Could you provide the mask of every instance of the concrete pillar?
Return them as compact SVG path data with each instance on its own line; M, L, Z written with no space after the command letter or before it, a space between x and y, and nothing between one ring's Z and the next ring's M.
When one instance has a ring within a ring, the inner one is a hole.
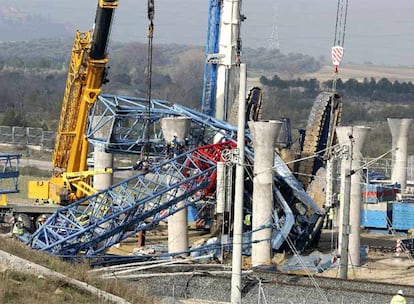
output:
M362 174L361 170L357 170L351 177L351 186L350 209L350 226L351 226L349 242L349 254L351 259L351 263L355 266L360 266L360 237L361 209L362 193L361 184ZM371 128L360 126L353 127L353 135L355 142L353 145L352 169L359 169L362 165L362 156L360 152L362 149L367 135Z
M253 137L255 154L254 159L254 173L253 196L252 229L253 231L261 226L269 224L272 220L273 206L273 191L272 193L273 181L274 149L274 144L276 137L283 123L279 121L270 121L268 122L249 122L249 127ZM267 265L271 264L272 253L271 242L272 228L265 228L253 233L252 236L252 266ZM256 241L260 242L254 243Z
M109 168L113 168L113 153L106 153L104 144L98 144L94 146L94 156L93 154L94 162L94 170ZM93 187L97 190L104 190L109 188L113 183L113 173L107 173L103 174L98 174L94 175L93 180ZM110 125L106 125L101 128L95 133L95 137L100 138L107 138L109 130ZM97 115L94 119L94 123L98 124L103 117Z
M168 218L168 249L169 253L179 252L188 250L188 226L187 209L184 208ZM164 137L167 143L173 142L175 136L177 141L180 142L184 140L188 136L190 127L191 120L184 117L169 117L161 119L161 125ZM182 201L177 203L178 209L186 203Z
M336 127L335 130L338 138L338 142L342 148L342 154L340 166L340 195L338 213L338 248L341 248L342 240L343 223L344 205L343 200L345 192L345 179L346 169L351 169L351 164L350 153L351 143L348 136L352 131L352 127Z
M113 154L105 152L103 145L95 145L94 150L94 170L109 168L113 168ZM113 173L106 173L102 174L98 174L94 175L93 182L93 187L97 190L104 190L109 188L113 183Z
M395 183L396 182L401 184L401 193L405 192L407 180L407 156L408 138L408 134L412 120L413 119L403 119L387 118L388 122L390 130L391 130L392 138L393 158L391 182Z
M350 227L349 244L349 254L351 262L355 266L360 266L360 224L361 202L361 171L359 170L361 167L361 151L370 128L362 126L356 126L352 127L337 127L336 130L338 137L339 144L342 145L348 146L349 150L348 157L343 157L341 165L341 198L345 197L345 173L347 169L355 170L351 177L349 223ZM340 206L339 244L343 243L342 242L343 225L342 218L346 206L342 203Z

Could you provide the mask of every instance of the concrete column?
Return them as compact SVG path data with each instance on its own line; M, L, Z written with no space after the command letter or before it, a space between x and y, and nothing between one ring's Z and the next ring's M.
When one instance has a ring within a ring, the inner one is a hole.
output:
M342 148L342 154L340 166L340 195L338 213L338 248L341 248L342 240L343 224L344 204L344 200L343 200L345 192L345 181L346 169L351 168L351 163L350 152L351 144L350 140L348 136L352 131L352 127L336 127L335 130L338 138L338 142Z
M273 191L272 193L273 181L274 147L274 143L282 125L281 121L270 121L268 122L249 122L249 127L253 137L255 154L254 159L253 209L252 216L252 229L253 231L262 226L270 223L272 219L273 203ZM271 242L272 228L265 228L253 233L252 236L252 266L267 265L271 264L272 253Z
M184 208L168 218L168 249L169 253L179 252L188 250L188 226L187 209ZM181 142L188 136L190 127L191 120L184 117L169 117L161 119L161 125L164 137L167 143L171 143L175 137L178 142ZM178 208L183 206L186 203L182 201L177 203Z
M405 192L407 180L407 156L408 138L408 134L412 120L413 119L403 119L387 118L388 122L390 130L391 130L392 138L393 158L391 182L395 183L396 182L401 184L401 193Z
M360 239L361 207L362 193L361 184L362 174L361 170L357 170L351 177L351 187L350 210L350 226L351 226L349 242L349 253L352 265L356 266L360 266ZM353 136L355 140L353 146L352 169L359 169L362 165L362 156L360 152L362 149L367 135L371 128L361 126L357 126L353 128Z
M351 177L350 202L349 223L350 227L349 244L349 254L351 262L355 266L360 266L360 224L361 202L361 172L359 169L361 166L361 151L366 138L366 136L370 128L362 126L356 126L352 127L337 127L336 130L338 137L339 145L347 145L349 148L348 158L343 158L341 165L341 198L345 197L345 173L347 169L355 170ZM340 206L340 216L339 235L340 245L342 242L343 225L342 218L346 206L342 203Z
M113 154L105 152L103 145L96 145L94 148L94 170L109 168L113 168ZM93 187L97 190L104 190L109 188L113 183L113 173L107 173L103 174L98 174L94 175L93 182Z
M98 144L94 146L94 170L109 168L113 168L113 153L106 153L104 144ZM94 175L93 180L93 187L97 190L104 190L109 188L113 183L113 173L107 173L103 174L98 174ZM105 125L105 126L101 128L95 133L95 137L102 138L106 139L109 131L110 126ZM97 115L94 119L94 123L98 124L103 117Z

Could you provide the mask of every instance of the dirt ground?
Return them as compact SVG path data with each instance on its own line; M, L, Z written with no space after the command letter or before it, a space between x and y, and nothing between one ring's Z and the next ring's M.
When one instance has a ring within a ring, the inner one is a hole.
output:
M409 254L402 252L397 256L394 250L398 238L404 238L404 236L396 236L384 233L375 233L361 232L361 246L368 246L368 254L361 262L360 267L349 265L348 278L351 279L365 280L398 284L409 285L414 285L414 276L412 269L414 266L414 259ZM325 248L329 244L331 239L337 237L328 231L323 231L321 238L321 245ZM339 277L339 269L332 269L321 274L321 276L334 277Z
M414 276L412 269L414 266L414 259L402 252L398 258L394 251L396 240L401 237L383 233L370 233L362 231L361 234L361 246L367 246L368 250L367 256L361 260L361 266L355 266L349 265L348 279L367 280L407 285L414 285ZM160 227L155 231L147 232L146 245L162 244L167 245L167 231L166 227ZM138 248L137 238L131 238L116 247L110 248L110 253L117 254L129 255ZM318 250L325 253L330 252L334 250L333 245L337 237L336 235L327 230L323 230ZM192 230L189 233L189 241L190 247L194 242L198 242L202 239L206 240L211 236L204 232ZM339 277L339 269L333 269L317 275L331 277ZM248 262L248 257L245 262Z

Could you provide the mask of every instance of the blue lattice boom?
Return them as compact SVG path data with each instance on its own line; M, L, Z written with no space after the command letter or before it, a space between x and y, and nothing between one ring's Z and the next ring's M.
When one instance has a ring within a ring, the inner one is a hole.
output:
M215 186L215 178L216 162L221 159L221 151L235 146L230 142L224 142L219 144L205 146L184 153L172 159L153 167L149 171L141 173L94 195L78 201L71 205L58 210L30 238L28 242L32 248L48 252L55 255L75 255L81 252L87 256L92 256L104 251L113 245L133 235L138 231L148 229L163 219L180 210L177 206L178 202L184 201L183 208L193 204L207 195Z

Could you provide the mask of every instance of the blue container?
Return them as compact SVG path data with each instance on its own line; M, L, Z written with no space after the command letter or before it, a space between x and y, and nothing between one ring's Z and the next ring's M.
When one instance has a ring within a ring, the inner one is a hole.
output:
M395 202L391 205L393 205L392 212L393 215L392 220L393 228L399 230L406 230L414 228L414 203L400 202Z
M363 202L368 203L374 203L390 201L395 201L396 199L396 194L398 189L397 185L393 184L392 185L386 184L364 184L362 188L362 192Z
M388 213L387 215L387 210L383 211L379 210L361 210L361 226L365 227L376 228L386 228L388 227L387 223L387 219Z

